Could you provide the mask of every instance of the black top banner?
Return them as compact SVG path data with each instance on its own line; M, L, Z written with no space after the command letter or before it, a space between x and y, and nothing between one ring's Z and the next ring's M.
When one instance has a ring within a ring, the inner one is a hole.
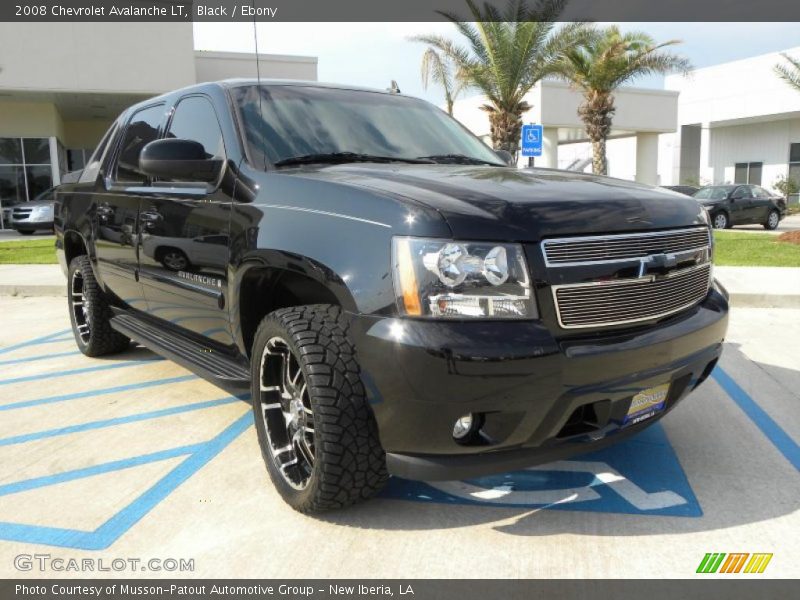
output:
M442 13L454 14L468 21L473 20L465 0L60 0L3 0L0 4L0 21L52 22L197 21L342 22L427 22L444 20ZM527 19L536 20L536 9L545 10L553 2L564 6L555 20L565 21L644 22L777 22L800 21L800 0L623 0L528 0L527 6L534 11ZM506 20L508 0L475 0L484 14L486 6L497 8L496 20Z

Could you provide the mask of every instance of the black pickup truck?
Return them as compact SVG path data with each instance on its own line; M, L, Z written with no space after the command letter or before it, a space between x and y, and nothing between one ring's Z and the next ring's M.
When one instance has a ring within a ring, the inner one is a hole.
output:
M375 495L390 475L427 480L463 478L516 469L599 448L629 436L659 419L708 377L718 360L727 326L727 294L712 277L712 240L706 214L693 198L629 182L562 171L514 169L444 112L421 100L394 93L307 83L236 80L190 87L148 100L125 111L105 136L77 181L58 188L57 249L68 283L68 306L77 345L89 357L124 351L133 339L227 389L250 392L261 450L273 482L287 503L304 513L340 507Z

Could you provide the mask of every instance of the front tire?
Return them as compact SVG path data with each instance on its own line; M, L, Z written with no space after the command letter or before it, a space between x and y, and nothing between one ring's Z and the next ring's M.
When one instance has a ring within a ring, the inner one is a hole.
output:
M67 295L71 324L76 343L83 354L93 357L121 352L129 347L130 339L111 328L110 321L112 314L104 294L94 275L88 256L82 255L73 259L69 265Z
M300 512L312 513L341 508L372 497L382 489L388 478L385 455L379 440L377 425L366 397L353 344L348 337L348 327L338 307L327 305L309 305L278 310L266 316L259 326L253 343L251 384L256 431L268 472L278 492L291 507Z
M712 224L714 229L728 229L730 226L730 221L726 212L717 212L712 218Z
M768 216L767 220L763 225L766 230L775 230L778 226L780 222L780 213L776 210L771 210Z

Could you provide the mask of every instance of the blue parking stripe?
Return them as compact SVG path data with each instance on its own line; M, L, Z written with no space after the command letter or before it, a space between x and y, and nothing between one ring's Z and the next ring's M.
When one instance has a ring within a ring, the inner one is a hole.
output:
M0 361L0 366L45 360L78 354L81 354L77 349L72 351L54 353L43 355L39 355L23 358Z
M207 464L240 435L252 425L253 421L252 413L248 411L214 438L205 444L203 448L192 454L129 505L123 509L96 530L96 534L103 540L107 540L106 547L127 531L185 481Z
M7 484L0 485L0 496L9 495L66 482L111 472L118 471L193 453L202 447L203 443L198 443L147 454L104 463L84 468L29 479Z
M6 522L0 522L0 539L28 543L41 544L85 550L99 550L107 548L185 481L202 468L253 424L252 413L248 411L212 439L197 445L196 449L184 460L132 502L94 531L89 531Z
M728 373L718 366L713 372L712 376L728 395L743 411L770 441L775 447L796 469L800 471L800 447L753 399L750 395L745 392Z
M9 346L4 348L0 348L0 354L3 354L26 347L48 342L52 340L52 338L71 332L70 328L65 330L59 331L37 338Z
M0 386L33 381L69 376L93 372L116 369L156 362L160 361L165 359L159 357L150 359L134 360L114 363L107 365L101 365L90 367L32 375L9 379L0 380Z
M16 402L3 405L0 404L0 411L12 410L72 400L118 393L131 390L158 386L198 379L197 375L186 375L177 377L167 378L117 386L72 393Z
M186 412L190 412L237 402L243 399L243 397L230 396L224 398L185 405L164 409L109 419L102 420L15 436L0 439L0 446L6 446L58 436L110 427L129 423L160 418Z

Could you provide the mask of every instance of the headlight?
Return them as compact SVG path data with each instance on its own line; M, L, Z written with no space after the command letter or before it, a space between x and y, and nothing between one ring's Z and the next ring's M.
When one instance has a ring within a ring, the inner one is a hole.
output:
M400 237L393 238L393 268L394 284L401 313L409 316L460 319L468 318L491 319L534 319L538 316L522 247L517 244L500 244Z

